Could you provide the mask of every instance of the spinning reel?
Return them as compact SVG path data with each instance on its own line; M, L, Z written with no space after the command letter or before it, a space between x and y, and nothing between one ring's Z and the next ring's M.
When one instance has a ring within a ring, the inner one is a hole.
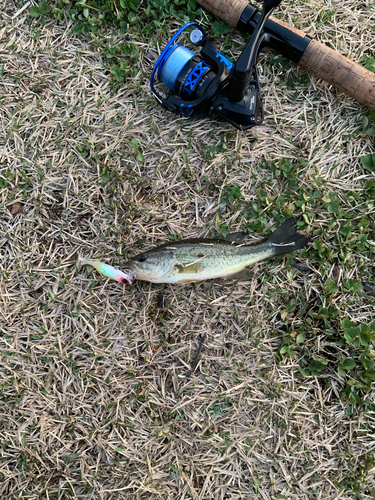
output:
M218 51L214 45L210 42L204 29L197 22L189 22L179 29L166 46L160 55L152 71L150 82L151 89L157 101L165 107L184 116L200 117L218 115L239 129L246 130L263 122L264 114L256 65L259 50L266 35L263 30L266 21L275 7L280 4L282 0L264 0L263 9L250 39L235 65ZM202 47L199 56L180 43L176 43L177 38L189 27L195 27L190 36L190 40L194 45ZM172 92L166 99L160 96L153 85L156 73L159 81L165 84Z

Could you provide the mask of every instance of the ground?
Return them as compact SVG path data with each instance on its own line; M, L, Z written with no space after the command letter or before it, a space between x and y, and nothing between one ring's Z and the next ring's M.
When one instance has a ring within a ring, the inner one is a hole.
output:
M128 34L139 53L123 85L113 82L101 47L125 41L110 31L99 45L74 32L71 19L31 18L23 2L3 1L0 34L0 196L0 285L1 289L0 358L0 498L93 499L356 499L374 499L374 446L375 410L371 376L374 267L374 173L368 161L375 152L370 110L268 51L261 56L259 71L266 112L265 123L252 131L240 132L224 122L181 118L161 108L153 99L148 82L152 67L149 60L167 42L168 34L159 32L148 40ZM77 264L80 254L121 267L129 256L170 239L207 236L241 230L250 231L248 242L263 238L293 213L299 220L300 230L311 238L306 250L255 265L251 282L207 282L179 285L157 285L135 281L132 286L123 286ZM360 63L374 51L374 12L369 3L346 0L336 4L310 0L303 2L286 2L280 17ZM228 57L236 58L244 42L236 30L216 39ZM188 378L201 336L207 334L196 371ZM177 19L170 21L171 32L183 24Z

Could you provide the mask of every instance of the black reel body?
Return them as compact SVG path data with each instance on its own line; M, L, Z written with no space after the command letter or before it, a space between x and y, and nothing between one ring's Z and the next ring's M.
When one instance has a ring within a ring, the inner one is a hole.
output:
M264 24L274 8L282 0L265 0L263 10L253 32L252 36L235 65L222 54L215 47L209 40L203 28L196 22L188 23L178 30L161 53L153 69L150 82L152 92L159 103L171 110L185 116L200 117L218 115L239 129L244 130L260 124L264 118L264 114L256 66L256 61L259 50L267 35L263 32ZM179 36L190 27L196 28L190 33L190 39L193 44L202 48L199 55L177 42ZM159 81L165 84L172 92L167 98L160 96L153 85L156 74Z
M209 42L204 30L196 23L186 23L170 41L157 60L151 76L151 88L158 102L167 108L184 116L201 117L207 116L211 117L215 113L231 123L238 128L245 129L260 124L263 120L263 111L257 78L249 83L245 96L238 103L233 103L226 98L225 89L228 85L233 66L232 62L219 52L213 44ZM182 32L192 26L196 28L191 34L191 42L196 44L195 39L202 46L200 54L195 54L180 43L173 43ZM154 78L156 74L159 81L165 84L172 92L167 98L161 97L154 88Z

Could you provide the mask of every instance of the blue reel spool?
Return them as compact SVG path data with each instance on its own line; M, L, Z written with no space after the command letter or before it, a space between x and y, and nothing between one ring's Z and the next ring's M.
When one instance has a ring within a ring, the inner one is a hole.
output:
M157 71L158 80L166 85L173 92L186 99L192 96L193 92L198 90L198 86L204 81L212 79L208 76L212 68L210 65L180 43L173 44L183 31L189 27L194 26L199 30L202 36L202 40L207 36L204 30L198 23L191 22L181 27L168 43L160 55L153 69L150 81L151 89L160 103L163 99L159 96L154 87L154 78Z
M175 44L169 49L160 65L158 73L158 79L178 95L184 98L189 98L197 87L202 81L204 76L212 69L210 65L203 60L199 60L198 56L181 44Z

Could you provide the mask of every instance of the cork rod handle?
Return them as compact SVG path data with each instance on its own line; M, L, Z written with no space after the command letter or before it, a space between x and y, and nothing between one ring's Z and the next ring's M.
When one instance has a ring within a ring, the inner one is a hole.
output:
M308 46L298 64L305 69L310 74L327 82L345 93L359 102L364 104L371 109L375 109L375 74L321 43L314 40Z
M200 5L205 8L211 12L215 15L223 20L233 27L236 27L239 19L243 11L248 4L248 0L197 0Z
M310 74L327 82L345 93L359 102L364 104L370 108L375 110L375 74L371 72L321 43L313 40L308 46L301 58L298 64L302 67ZM238 21L243 11L248 4L247 0L197 0L202 6L232 26L237 26ZM303 32L271 16L270 19L277 24L292 31L302 37L306 36Z

